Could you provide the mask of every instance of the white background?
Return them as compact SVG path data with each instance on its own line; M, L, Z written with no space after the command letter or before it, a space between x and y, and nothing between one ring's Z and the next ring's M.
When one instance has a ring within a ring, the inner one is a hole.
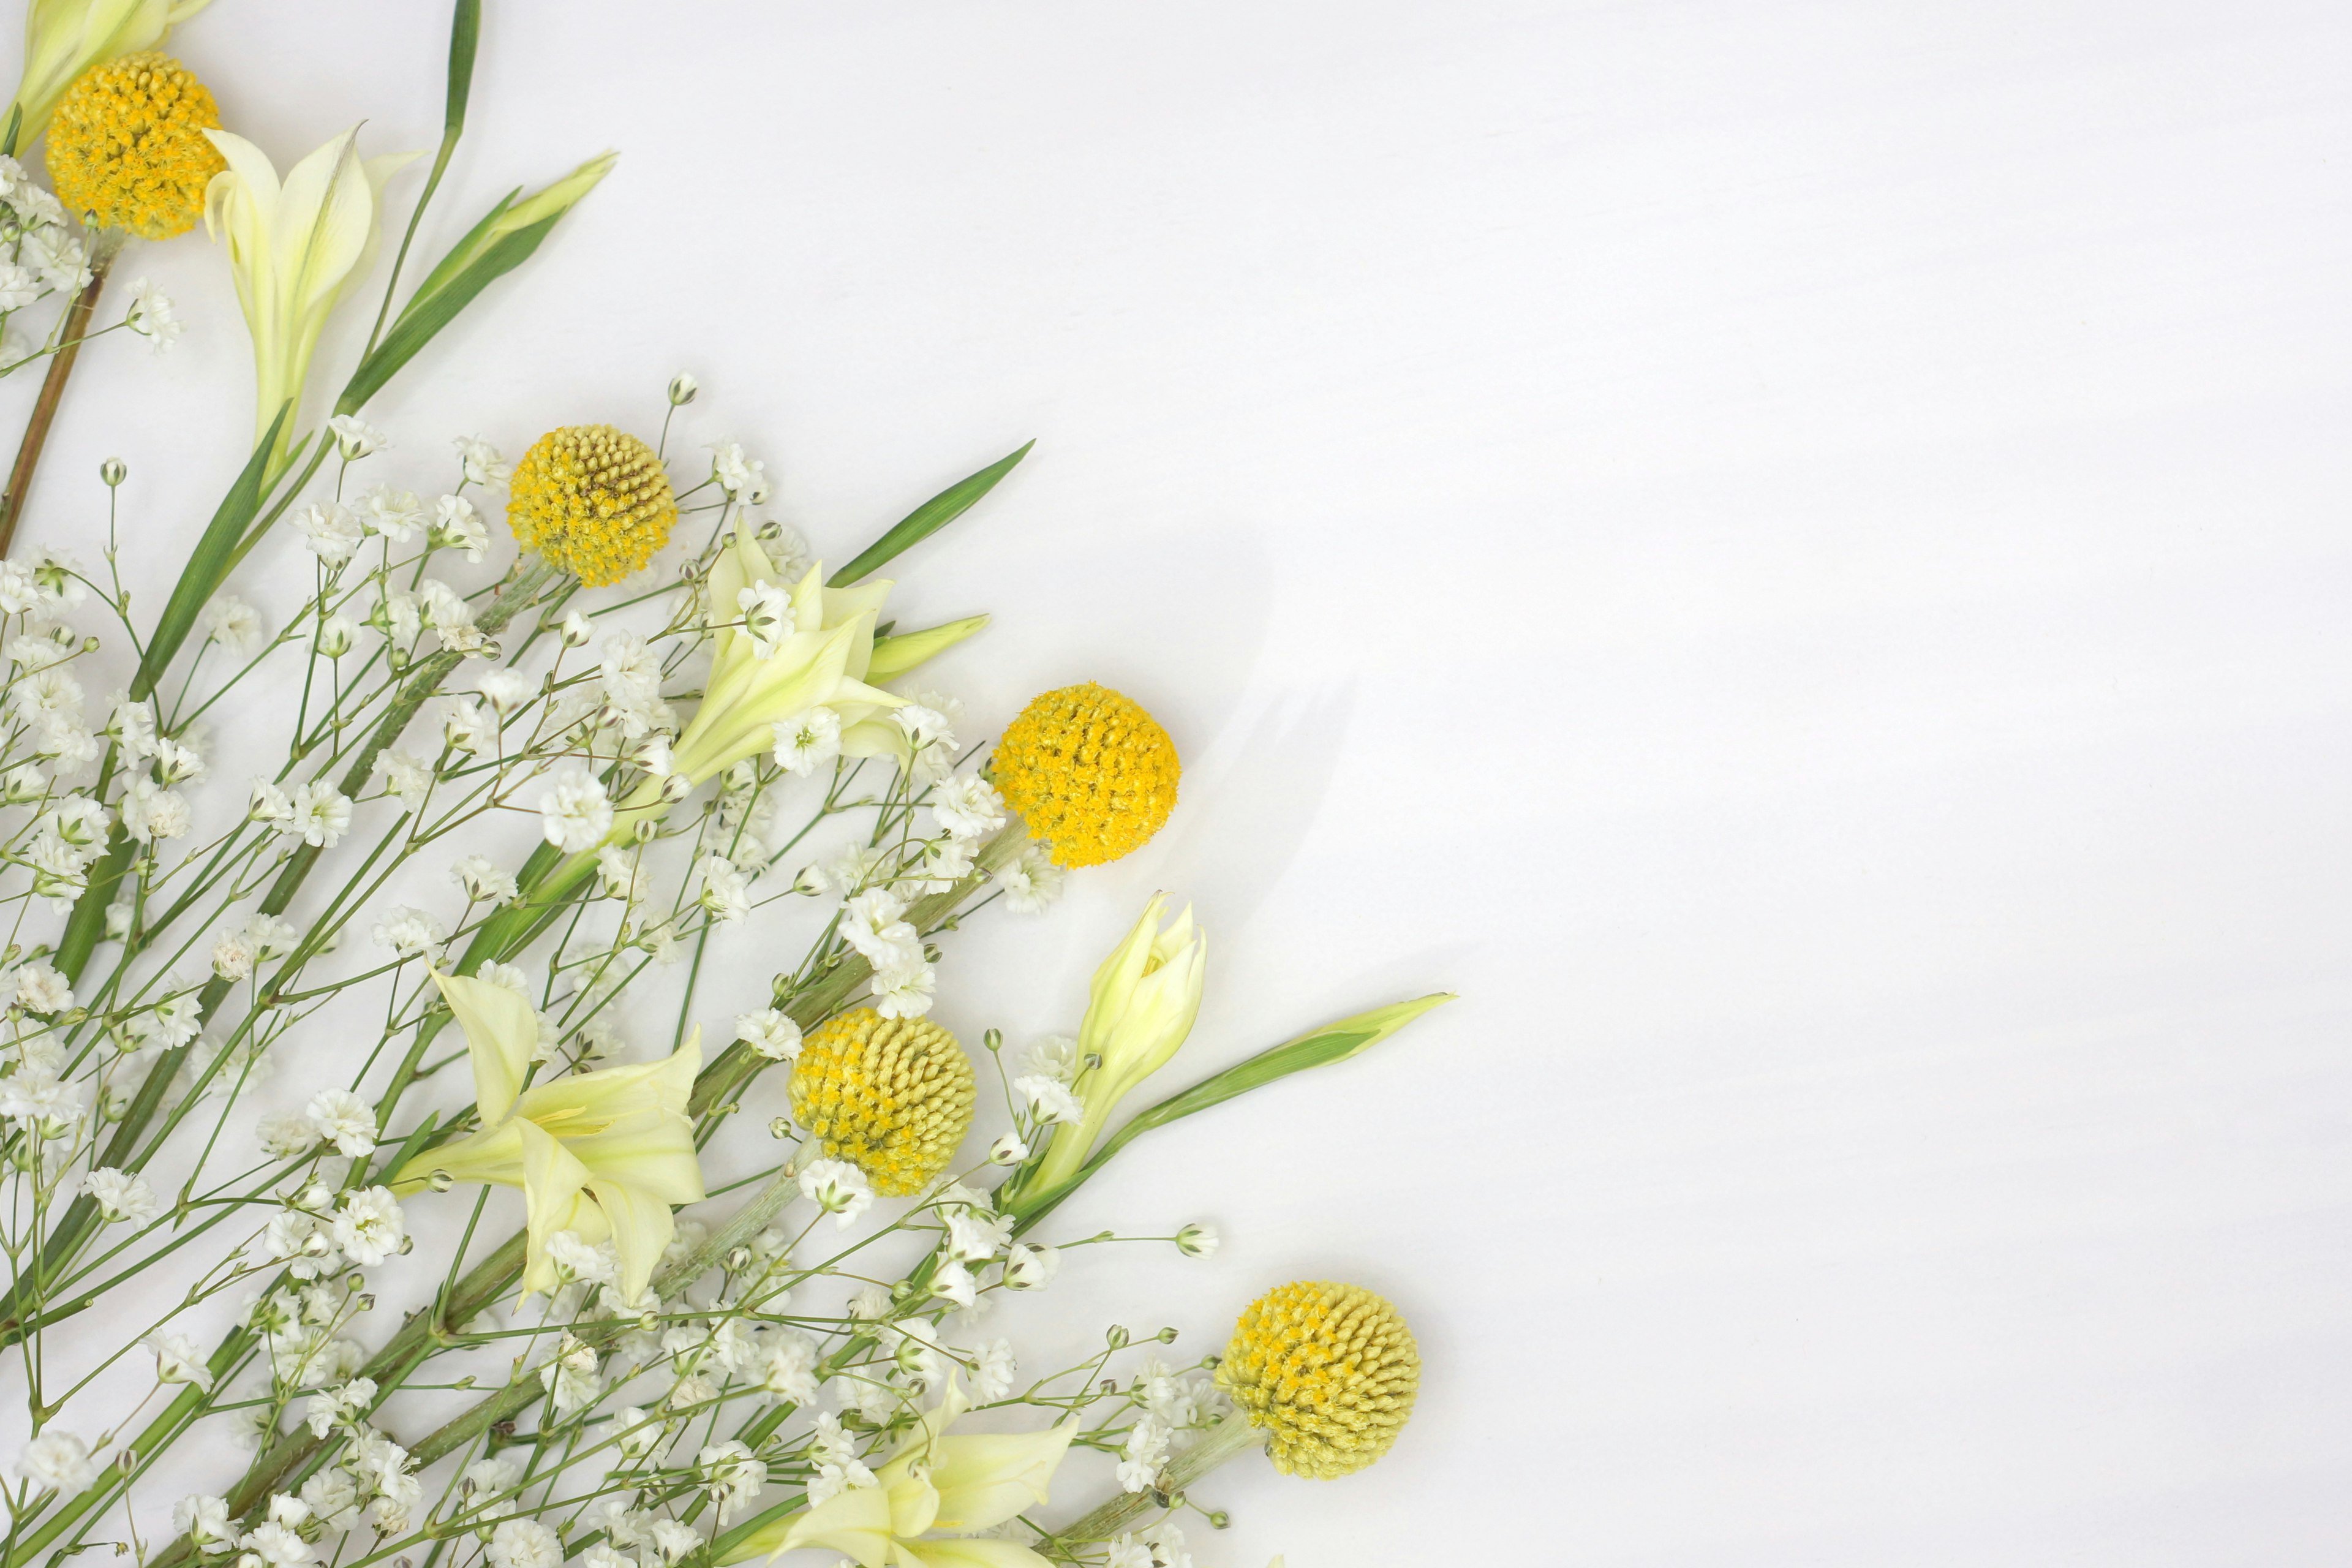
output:
M1357 1279L1401 1305L1427 1358L1422 1408L1393 1457L1358 1479L1316 1485L1239 1464L1201 1489L1235 1515L1202 1563L1326 1568L1485 1561L1662 1564L2339 1563L2352 1542L2352 1128L2345 721L2352 684L2347 163L2352 17L2339 4L492 4L471 123L427 251L499 192L618 145L613 179L373 408L429 488L455 434L520 447L559 422L652 426L674 370L703 380L686 442L739 437L779 479L779 510L836 559L942 484L1035 436L1031 462L898 573L912 622L987 608L998 623L940 671L992 726L1043 686L1097 678L1152 707L1188 763L1176 823L1040 922L982 920L950 953L940 1016L969 1037L1074 1024L1092 959L1156 886L1194 899L1216 945L1187 1076L1340 1011L1445 986L1465 998L1372 1056L1150 1138L1068 1211L1068 1232L1214 1219L1230 1242L1205 1264L1155 1247L1072 1265L1061 1307L1213 1346L1250 1295L1297 1276ZM131 462L125 517L149 610L247 438L246 340L219 254L199 236L140 254L193 325L160 366L112 340L86 358L26 531L90 549L101 456ZM441 5L220 0L174 43L280 165L364 115L368 152L430 146L440 127Z

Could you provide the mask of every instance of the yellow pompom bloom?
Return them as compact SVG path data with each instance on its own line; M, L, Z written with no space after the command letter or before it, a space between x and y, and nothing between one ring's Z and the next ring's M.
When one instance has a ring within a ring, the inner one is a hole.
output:
M898 1197L916 1193L948 1167L970 1126L976 1093L974 1070L952 1034L921 1018L886 1019L874 1008L858 1008L832 1019L806 1037L789 1083L794 1120L809 1131L825 1157L849 1162L865 1173L878 1194Z
M1138 703L1112 689L1089 682L1047 692L1033 700L1003 733L991 763L997 787L1027 824L1031 837L1046 841L1054 863L1065 867L1090 866L1115 860L1143 846L1167 822L1176 800L1181 766L1176 749L1164 729Z
M667 475L654 450L639 438L606 425L560 427L538 439L516 466L510 480L508 521L517 542L592 586L615 584L641 570L667 541L678 513Z
M1339 1282L1301 1281L1276 1288L1253 1302L1241 1317L1216 1378L1252 1424L1268 1431L1268 1456L1279 1472L1330 1479L1365 1468L1386 1453L1411 1415L1417 1391L1421 1362L1413 1337L1391 1304L1367 1289Z
M216 101L206 87L174 58L152 51L115 58L84 74L64 93L47 132L47 163L58 196L68 210L97 225L152 239L167 239L189 231L203 214L208 184L227 165L225 156L204 133L221 125Z

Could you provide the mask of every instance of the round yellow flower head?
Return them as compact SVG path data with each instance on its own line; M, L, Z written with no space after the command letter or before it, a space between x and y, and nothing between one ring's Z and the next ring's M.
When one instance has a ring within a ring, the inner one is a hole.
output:
M643 440L607 425L561 427L541 437L514 467L507 519L516 541L590 585L614 584L642 569L667 542L678 516L673 490L659 458Z
M1162 727L1138 703L1112 689L1087 683L1046 692L1032 700L1003 733L991 763L998 788L1028 825L1031 837L1047 841L1053 862L1063 867L1091 866L1119 858L1147 843L1168 820L1176 800L1181 767L1175 746Z
M1414 1339L1391 1302L1358 1286L1303 1280L1276 1288L1252 1303L1243 1314L1215 1377L1253 1425L1268 1430L1268 1455L1278 1471L1318 1479L1335 1479L1369 1466L1387 1452L1412 1411L1421 1364Z
M227 164L204 131L221 126L216 102L205 86L176 60L153 50L114 58L80 76L60 100L47 132L47 163L57 195L66 208L100 226L116 228L149 239L167 239L191 230L203 213L207 185Z
M878 1194L898 1197L916 1193L948 1167L970 1126L976 1093L973 1067L951 1034L922 1018L885 1019L875 1008L857 1008L832 1019L807 1036L789 1082L794 1120L809 1131L825 1157L847 1161L865 1173Z

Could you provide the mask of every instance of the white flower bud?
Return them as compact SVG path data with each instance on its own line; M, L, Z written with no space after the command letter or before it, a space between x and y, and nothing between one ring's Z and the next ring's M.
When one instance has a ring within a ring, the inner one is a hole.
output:
M1221 1237L1213 1226L1195 1222L1182 1226L1174 1238L1176 1246L1186 1257L1200 1258L1213 1255L1221 1244Z
M1013 1165L1026 1158L1030 1151L1028 1145L1015 1133L1008 1131L998 1139L991 1147L988 1156L992 1163L1003 1166Z
M566 616L561 625L561 637L565 647L575 647L584 646L593 636L593 628L589 619L575 609Z
M673 407L683 406L693 402L698 392L698 384L695 377L686 373L679 373L669 382L667 392L667 399Z

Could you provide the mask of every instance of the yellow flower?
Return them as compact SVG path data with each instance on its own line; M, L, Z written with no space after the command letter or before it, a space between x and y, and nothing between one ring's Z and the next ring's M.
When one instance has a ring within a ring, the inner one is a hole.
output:
M946 1430L970 1405L957 1384L952 1384L940 1407L925 1414L888 1463L875 1472L875 1485L844 1490L823 1503L784 1517L747 1538L720 1559L723 1565L807 1547L845 1553L865 1568L1051 1568L1046 1559L1029 1548L1009 1541L952 1537L993 1527L1049 1500L1049 1483L1082 1423L1075 1419L1041 1433L951 1437ZM950 1539L920 1539L934 1531L950 1532Z
M126 56L96 68L76 81L58 105L47 137L47 162L57 194L66 207L91 223L152 239L166 239L189 231L203 214L207 184L226 161L203 132L219 127L218 107L206 87L178 62L159 52Z
M671 1206L705 1196L687 1108L700 1059L698 1030L665 1061L564 1077L524 1089L521 1083L540 1037L538 1015L524 997L499 984L436 973L435 978L467 1037L481 1131L456 1143L412 1157L394 1177L394 1192L413 1192L436 1176L521 1187L527 1202L529 1242L522 1292L551 1291L560 1281L546 1248L550 1237L568 1229L591 1245L611 1239L618 1255L620 1289L625 1300L639 1298L675 1232Z
M10 112L17 117L15 136L5 151L26 147L39 135L66 90L93 67L117 57L156 48L167 38L170 28L204 8L208 0L31 0L26 16L24 72Z
M561 427L539 438L517 464L511 479L508 520L517 542L594 587L617 583L641 570L667 542L678 516L672 488L660 459L642 439L605 425Z
M238 135L216 130L205 132L226 157L227 166L208 186L205 209L206 231L226 244L240 300L254 343L257 373L257 433L266 433L289 400L299 404L311 357L328 315L351 284L366 272L378 241L380 192L387 177L415 154L406 153L362 160L356 151L357 126L305 156L281 180L262 150ZM290 416L280 429L270 468L280 468L296 420Z
M790 1088L794 1120L810 1131L826 1158L846 1160L864 1172L880 1196L913 1194L946 1169L970 1126L977 1089L971 1065L952 1034L923 1018L887 1019L871 1007L854 1009L829 1021L808 1037L794 1065Z
M1268 1456L1281 1472L1330 1479L1365 1468L1387 1453L1410 1415L1416 1397L1421 1363L1413 1337L1391 1303L1359 1286L1322 1281L1300 1281L1276 1288L1253 1302L1241 1317L1215 1377L1252 1425L1266 1430Z
M1194 926L1189 906L1163 931L1160 927L1169 895L1156 893L1128 936L1097 967L1078 1041L1078 1059L1096 1064L1083 1070L1073 1086L1086 1110L1082 1121L1058 1126L1047 1156L1027 1190L1051 1191L1077 1173L1120 1100L1171 1058L1189 1034L1198 1012L1205 979L1205 935Z
M1088 683L1045 692L1031 701L1004 731L991 763L996 782L1009 804L1027 821L1031 837L1045 840L1056 865L1079 868L1115 860L1143 846L1166 823L1175 805L1181 765L1171 738L1142 707L1114 689Z

